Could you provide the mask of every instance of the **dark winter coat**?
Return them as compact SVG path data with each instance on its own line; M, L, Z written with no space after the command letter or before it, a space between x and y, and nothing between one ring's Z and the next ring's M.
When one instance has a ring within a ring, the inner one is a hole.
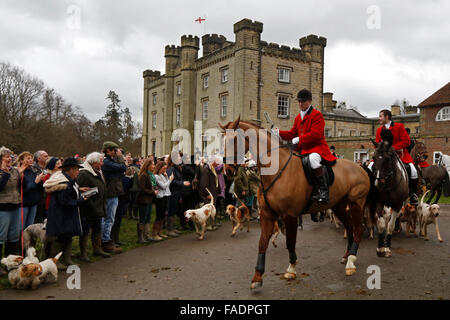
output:
M248 169L246 172L248 177L248 183L249 191L249 195L257 195L257 191L259 187L260 183L260 179L258 173L256 172L252 169Z
M80 198L80 193L78 188L78 184L63 172L55 172L44 184L45 192L52 193L50 204L47 214L46 236L55 237L62 236L67 237L78 236L82 234L82 230L79 206L84 202L84 198Z
M184 186L184 184L182 190L181 188L181 193L183 197L190 196L192 196L193 189L192 188L192 181L193 181L195 177L195 172L191 165L185 164L181 166L181 171L183 182L188 180L191 184L188 186Z
M136 204L152 204L153 200L155 196L155 191L151 182L149 174L147 172L143 172L142 174L138 176L138 191L136 197L136 201L135 199Z
M173 165L175 166L169 167L166 171L167 175L169 178L172 174L174 175L174 179L171 184L170 186L170 190L172 195L179 193L181 193L181 191L184 187L184 182L182 174L179 168L180 167Z
M43 192L44 192L43 185L42 181L37 184L35 182L37 175L31 168L25 170L22 183L23 193L23 207L31 207L38 204L41 200Z
M211 201L206 198L209 194L206 189L207 187L209 190L215 199L213 200L216 200L218 195L220 192L218 182L218 178L214 173L210 167L210 166L206 165L200 168L200 178L199 189L200 195L205 203Z
M77 178L77 182L80 187L98 188L99 193L91 197L80 206L80 213L82 217L90 220L92 219L101 218L106 216L106 185L100 172L95 171L89 163L85 162Z
M102 167L102 171L105 177L107 190L106 194L106 198L110 198L117 197L124 194L123 186L122 182L122 178L127 169L122 155L115 158L108 157L110 156L105 156L104 163Z

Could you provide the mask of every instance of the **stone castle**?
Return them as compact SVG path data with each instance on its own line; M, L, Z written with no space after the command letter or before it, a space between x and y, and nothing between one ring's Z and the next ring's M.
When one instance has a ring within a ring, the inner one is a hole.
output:
M312 93L314 106L323 112L323 82L325 38L311 35L299 39L299 48L291 48L287 46L262 41L263 23L244 19L234 24L235 42L229 41L222 35L208 34L202 37L203 56L199 58L200 40L197 36L185 35L181 36L181 46L169 45L165 46L165 74L161 75L160 71L147 70L143 72L144 84L142 155L155 154L159 156L170 153L173 144L171 137L174 130L179 128L188 129L194 141L194 121L201 121L203 129L218 128L218 123L224 124L235 119L240 115L241 119L250 120L265 124L264 111L269 114L276 126L285 129L290 128L298 111L296 95L300 88L308 88Z

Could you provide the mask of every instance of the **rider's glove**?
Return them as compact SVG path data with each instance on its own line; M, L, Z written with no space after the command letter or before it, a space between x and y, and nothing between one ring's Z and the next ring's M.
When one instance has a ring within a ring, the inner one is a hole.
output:
M299 142L299 137L296 137L292 139L292 144L298 144Z

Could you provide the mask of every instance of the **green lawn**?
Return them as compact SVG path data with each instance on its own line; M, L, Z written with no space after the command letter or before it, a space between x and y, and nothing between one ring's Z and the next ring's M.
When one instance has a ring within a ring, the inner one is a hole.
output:
M120 241L126 243L126 245L122 246L123 251L127 251L135 248L145 246L152 245L158 242L158 241L142 244L137 243L137 221L132 219L124 218L122 220L120 233L119 238ZM79 237L73 237L73 241L72 254L75 256L71 258L75 263L80 264L85 264L89 262L81 262L78 258L80 252L78 240ZM10 286L7 275L0 277L0 290L2 289L9 288ZM96 261L104 258L96 256L92 256L92 245L89 239L88 246L88 254L91 260L92 261ZM40 256L41 249L41 245L39 241L36 245L37 256ZM156 217L155 208L153 208L151 224ZM175 223L178 230L179 224L179 220L176 216ZM182 231L182 234L187 234L195 231L186 230L188 231ZM170 237L168 238L161 241L167 241L171 239ZM216 219L216 222L224 220Z

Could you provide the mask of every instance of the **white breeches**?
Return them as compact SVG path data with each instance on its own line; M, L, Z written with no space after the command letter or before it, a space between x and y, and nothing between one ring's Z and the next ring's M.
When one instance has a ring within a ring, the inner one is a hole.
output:
M418 178L418 174L416 169L413 163L409 163L411 170L411 179L416 179Z
M321 156L317 153L311 153L310 155L309 153L309 158L310 164L312 169L316 169L320 167L321 167L321 160L322 160Z
M409 163L408 165L410 166L411 170L411 179L416 179L418 178L418 174L416 169L413 163ZM371 170L372 170L372 168L374 164L374 162L370 162L369 166L368 164L368 169Z

